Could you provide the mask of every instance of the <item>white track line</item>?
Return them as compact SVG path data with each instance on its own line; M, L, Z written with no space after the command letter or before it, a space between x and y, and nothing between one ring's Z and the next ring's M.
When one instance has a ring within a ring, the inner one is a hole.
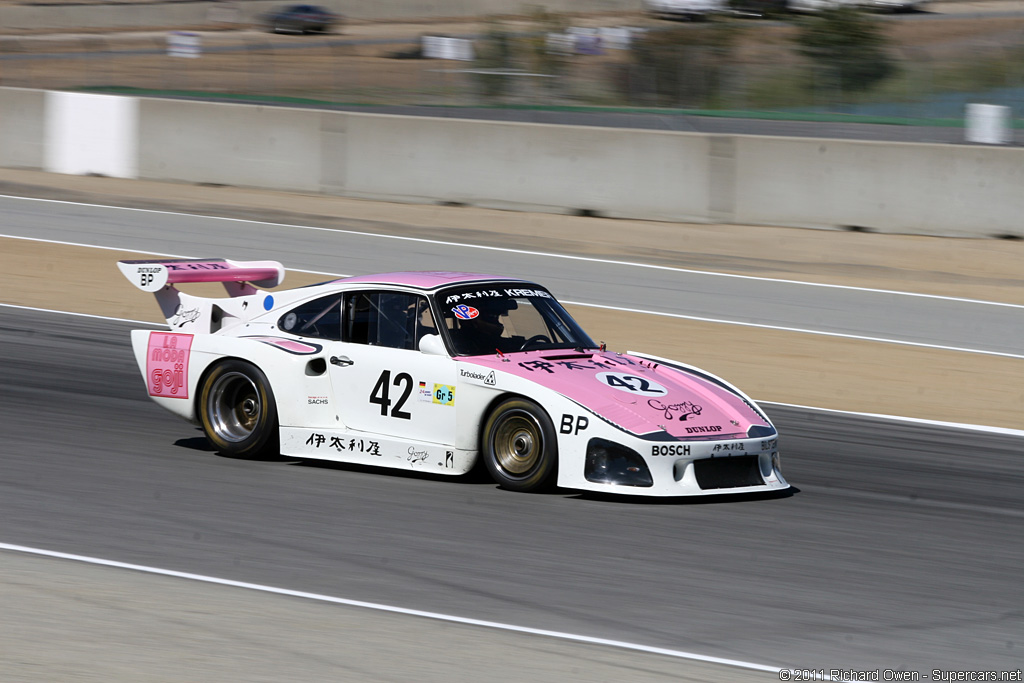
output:
M79 317L119 322L160 327L167 327L167 323L161 323L98 315L65 311L35 307L4 303L0 303L0 307L49 313L55 313Z
M881 419L893 421L955 429L978 431L988 433L1020 437L1024 437L1024 430L1018 429L934 420L862 412L848 411L796 404L768 401L756 400L759 405L770 405L843 415L848 415Z
M12 239L43 243L86 248L135 254L139 254L178 259L186 259L209 258L203 257L171 254L135 249L128 249L121 247L111 247L92 244L42 238L28 237L16 235L0 234L0 238ZM340 278L351 276L320 271L295 268L286 268L291 271Z
M171 211L126 207L7 195L0 195L0 199L9 199L149 213L155 214L236 222L295 229L354 235L373 238L397 240L456 247L545 257L699 275L815 287L923 298L984 305L1024 309L1024 305L967 298L893 290L774 278L699 270L637 262L490 246L424 238L383 234L351 230L233 218Z
M704 317L634 308L610 306L592 303L562 300L565 304L623 312L634 313L713 323L831 337L915 347L1016 359L1024 359L1024 354L1016 354L979 349L932 344L927 343L816 330ZM0 234L0 238L5 238L113 251L117 251L175 258L206 258L92 245L82 243ZM330 278L343 278L349 275L312 270L292 268L286 268L291 271L324 276Z
M562 300L562 303L566 304L624 312L643 314L705 322L815 335L865 341L886 343L921 348L960 352L1016 359L1024 359L1024 354L1017 354L964 347L958 347L867 336L791 327L745 322L647 310Z
M777 674L782 670L778 667L627 642L527 627L374 603L232 580L127 563L4 543L0 543L0 549L15 552L79 562L244 589L285 596L430 619L440 621L553 638L574 642L612 647L640 652Z

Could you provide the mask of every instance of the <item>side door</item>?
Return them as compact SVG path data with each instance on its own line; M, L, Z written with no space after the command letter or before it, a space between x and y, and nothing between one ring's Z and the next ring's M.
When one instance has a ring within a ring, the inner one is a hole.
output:
M417 441L450 445L455 443L456 417L456 363L447 356L429 355L419 351L419 341L424 335L437 333L426 297L417 293L379 289L347 292L342 300L342 340L331 345L329 357L331 378L340 413L340 421L351 429Z

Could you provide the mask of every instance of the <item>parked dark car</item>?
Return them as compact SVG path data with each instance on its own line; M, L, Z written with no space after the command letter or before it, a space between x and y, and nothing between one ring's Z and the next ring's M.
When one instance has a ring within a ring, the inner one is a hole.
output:
M320 6L299 4L280 7L264 15L263 20L269 30L275 33L327 33L342 20L340 16Z

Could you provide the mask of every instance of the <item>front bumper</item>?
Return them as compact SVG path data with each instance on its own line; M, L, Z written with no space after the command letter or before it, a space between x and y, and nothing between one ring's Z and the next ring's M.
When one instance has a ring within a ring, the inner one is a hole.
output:
M668 497L735 494L784 490L790 487L782 474L777 436L710 440L651 440L621 432L616 434L592 435L585 443L581 440L566 445L575 450L582 450L579 459L572 457L561 447L559 484L571 488L635 495ZM569 467L570 463L579 463L579 467Z

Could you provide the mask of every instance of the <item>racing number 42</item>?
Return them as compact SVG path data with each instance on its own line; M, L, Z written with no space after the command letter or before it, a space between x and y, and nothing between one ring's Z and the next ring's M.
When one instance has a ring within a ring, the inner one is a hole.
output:
M413 378L407 373L400 373L395 376L392 383L390 370L384 370L378 379L369 398L369 402L380 405L381 416L387 416L389 407L391 417L402 419L411 419L411 413L401 410L412 392L413 384ZM404 385L402 392L395 405L391 407L392 401L390 397L390 387Z
M644 378L632 375L625 375L619 376L611 375L605 380L609 386L618 387L636 392L645 393L650 390L651 384Z

